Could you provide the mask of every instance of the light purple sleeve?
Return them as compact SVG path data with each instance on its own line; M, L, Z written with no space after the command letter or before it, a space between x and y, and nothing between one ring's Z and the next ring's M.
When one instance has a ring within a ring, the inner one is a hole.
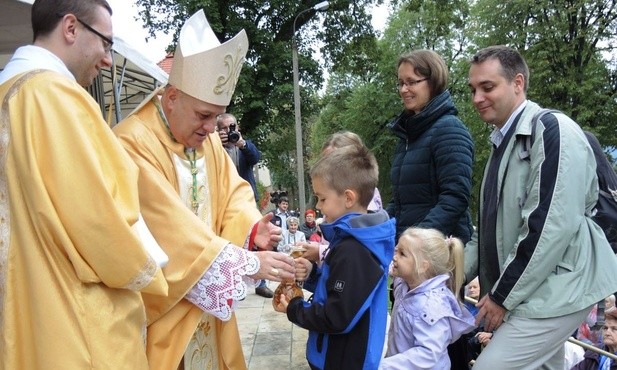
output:
M320 243L319 244L319 252L317 264L320 268L328 252L329 242L322 237L322 239Z
M417 369L450 369L450 364L447 351L447 347L451 339L449 322L447 318L443 318L432 324L428 323L420 317L415 317L410 318L415 345L405 351L383 358L378 369L383 370L408 369L414 370Z
M380 194L378 188L375 188L373 197L367 208L368 211L376 212L382 209L382 202Z

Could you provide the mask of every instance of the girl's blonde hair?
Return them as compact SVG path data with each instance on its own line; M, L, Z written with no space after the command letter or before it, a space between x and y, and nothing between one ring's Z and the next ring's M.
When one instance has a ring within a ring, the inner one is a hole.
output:
M460 301L460 291L464 281L464 246L461 240L450 236L446 238L443 233L435 229L431 229L414 227L410 227L400 236L399 243L403 243L412 254L416 262L417 275L425 279L429 279L438 275L445 274L451 276L446 284ZM428 269L422 273L419 268L424 261L428 262Z
M364 144L360 136L350 131L340 131L331 135L327 141L323 144L322 149L322 153L327 152L331 152L332 150L349 146L364 147Z

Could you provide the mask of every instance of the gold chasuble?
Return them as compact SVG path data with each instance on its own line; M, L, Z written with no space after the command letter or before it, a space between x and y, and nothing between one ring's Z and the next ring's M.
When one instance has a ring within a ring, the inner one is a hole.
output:
M162 272L146 252L132 226L139 218L139 205L137 192L138 170L102 118L100 108L88 93L74 81L58 73L38 70L15 76L0 87L0 370L29 369L105 369L148 370L145 350L146 316L140 290L153 294L166 294L167 288Z
M151 369L169 370L176 369L183 359L185 369L245 369L246 365L242 350L235 316L225 323L183 299L211 265L221 251L229 242L239 246L243 245L250 229L262 216L254 205L254 197L250 185L239 176L231 160L225 151L217 134L210 134L201 147L196 149L195 164L202 166L195 182L190 178L183 177L184 171L176 166L188 161L183 146L173 140L154 103L150 101L114 128L115 133L140 169L139 183L141 210L145 221L160 245L169 257L169 263L162 269L169 284L169 295L165 297L144 294L149 324L148 328L147 353ZM191 205L192 201L197 201L196 208ZM194 185L197 191L192 193Z

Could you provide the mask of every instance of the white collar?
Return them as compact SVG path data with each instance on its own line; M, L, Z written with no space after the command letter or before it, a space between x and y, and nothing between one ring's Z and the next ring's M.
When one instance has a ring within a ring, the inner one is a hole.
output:
M504 126L501 127L501 129L495 128L490 136L490 141L497 147L499 146L512 126L515 119L518 114L524 109L527 104L528 100L524 100L513 112L509 117Z
M50 51L41 47L33 45L28 45L18 48L2 72L0 72L0 84L5 82L16 76L25 72L38 69L51 70L59 73L75 81L75 77L68 69L62 60Z

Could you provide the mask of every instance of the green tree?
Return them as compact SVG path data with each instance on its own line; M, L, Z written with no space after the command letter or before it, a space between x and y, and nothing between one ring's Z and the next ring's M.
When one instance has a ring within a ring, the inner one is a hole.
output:
M617 46L614 42L617 32L617 0L540 0L531 2L522 0L508 1L478 0L473 8L477 12L476 43L480 47L496 44L506 44L519 49L526 59L531 71L529 98L544 106L561 109L566 112L584 128L596 133L604 145L617 146L617 91L615 83L615 65L609 61Z

